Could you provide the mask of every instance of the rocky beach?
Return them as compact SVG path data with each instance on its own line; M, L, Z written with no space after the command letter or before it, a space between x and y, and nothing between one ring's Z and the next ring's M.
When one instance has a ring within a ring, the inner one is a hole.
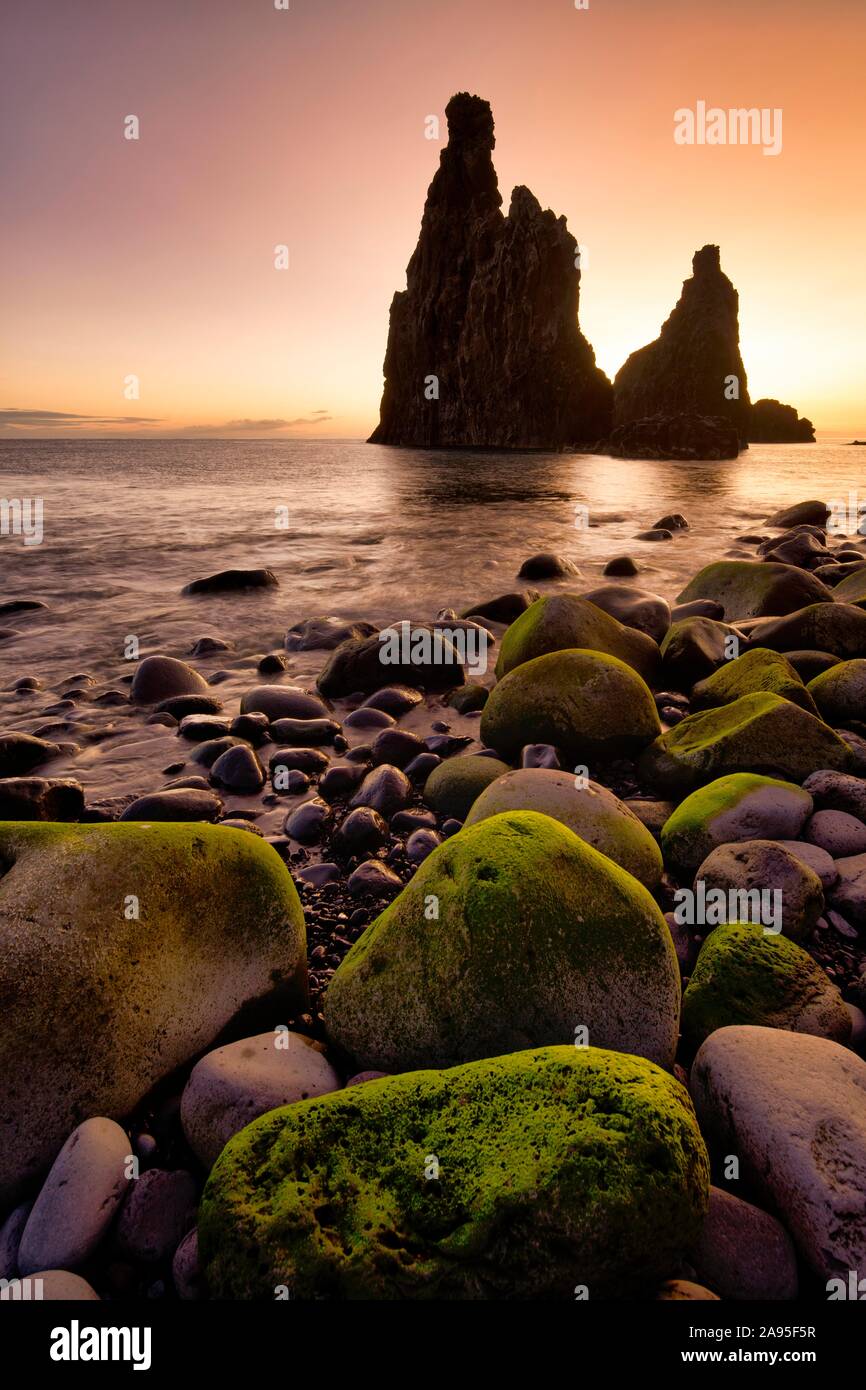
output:
M53 608L32 594L7 601L0 750L0 929L3 999L0 1278L40 1281L44 1299L525 1298L824 1300L866 1260L866 718L866 545L819 500L765 514L714 559L681 512L631 518L629 546L610 544L611 521L481 578L468 601L444 583L431 609L323 611L286 622L278 645L251 652L263 605L286 603L281 579L267 566L187 573L178 602L202 630L194 641L117 655L89 671L50 651ZM225 603L250 617L218 632L205 616ZM679 548L680 579L660 585L661 558ZM29 663L16 653L42 632L42 658Z

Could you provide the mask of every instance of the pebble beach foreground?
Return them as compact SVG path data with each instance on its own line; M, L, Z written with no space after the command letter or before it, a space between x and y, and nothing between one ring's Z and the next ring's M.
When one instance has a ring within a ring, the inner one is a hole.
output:
M755 558L713 561L671 600L640 588L623 556L613 559L608 582L584 594L567 558L531 556L516 591L403 625L394 641L367 622L317 618L298 623L232 697L231 640L204 637L192 653L148 655L110 689L82 672L49 691L25 671L10 679L21 709L0 735L0 1059L5 1080L0 1119L0 1297L59 1299L576 1299L821 1300L844 1298L866 1271L866 558L858 538L828 534L826 506L812 501L769 519L762 534L743 538ZM88 796L88 759L121 718L173 748L158 789L109 799ZM198 594L271 584L265 571L196 580ZM297 651L321 654L318 680L297 685L286 669ZM652 530L670 535L685 519L666 516Z

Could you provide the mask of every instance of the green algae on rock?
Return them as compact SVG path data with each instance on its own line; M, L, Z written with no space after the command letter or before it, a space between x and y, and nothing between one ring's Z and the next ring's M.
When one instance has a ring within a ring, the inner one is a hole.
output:
M4 1005L0 1027L0 1071L16 1085L4 1087L0 1108L0 1201L8 1201L28 1178L46 1168L83 1115L124 1116L166 1075L215 1041L231 1021L248 1017L256 1004L268 1003L268 1022L276 1009L303 1007L307 999L306 938L303 913L291 876L275 851L260 838L236 829L194 824L68 824L7 822L0 825L0 986Z
M215 1297L272 1300L280 1290L293 1299L572 1299L581 1285L592 1299L640 1297L669 1275L699 1233L709 1202L709 1161L687 1092L671 1075L641 1059L591 1047L559 1046L481 1060L446 1071L420 1071L376 1081L272 1111L231 1139L208 1179L199 1215L200 1254L209 1290Z
M699 571L677 597L677 604L703 598L712 599L722 604L727 622L756 617L784 615L818 602L832 601L832 591L811 574L794 566L781 563L731 559L712 562Z
M685 874L692 874L712 851L721 844L757 839L797 840L813 809L813 800L810 794L795 783L744 772L721 777L693 792L683 800L662 827L661 844L666 861Z
M794 667L782 654L763 648L752 648L694 686L691 693L691 704L694 711L728 704L745 694L766 691L787 699L816 716L819 712L812 697Z
M651 681L659 670L659 655L657 643L644 633L624 625L590 601L577 595L567 594L542 596L514 621L503 636L496 666L496 675L499 679L520 665L540 656L566 649L583 649L615 657L634 669L647 681Z
M588 1043L646 1057L667 1067L673 1063L679 1021L680 987L676 956L667 925L651 894L630 875L554 819L531 811L514 811L468 826L434 850L402 891L355 943L333 976L325 996L324 1013L328 1037L353 1059L357 1070L403 1071L421 1066L446 1066L515 1050L572 1041L578 1028L586 1028Z
M847 727L852 720L860 724L866 723L866 659L853 659L841 662L816 676L809 682L808 690L824 720L836 726Z
M507 764L497 759L471 754L467 754L445 760L431 772L424 785L424 801L433 809L443 815L463 821L476 798L491 783L509 770Z
M842 659L866 657L866 612L855 605L843 601L836 590L837 601L816 602L780 618L769 618L754 627L750 633L751 644L782 652L808 650L829 653Z
M837 987L806 951L785 936L765 933L759 924L737 922L717 926L704 942L683 999L683 1038L690 1050L696 1050L710 1033L721 1027L746 1024L777 1028L824 1037L846 1044L851 1035L851 1019Z
M653 697L647 685L633 669L618 658L595 651L571 649L549 653L524 662L502 678L493 689L481 715L481 739L506 758L516 758L527 743L549 743L559 748L567 759L590 766L597 760L633 755L659 735L661 726Z
M860 763L849 747L828 725L789 701L767 691L745 695L724 706L693 714L655 740L640 758L639 772L652 786L664 794L683 794L717 777L734 772L756 772L801 782L817 768L856 773Z
M506 811L525 810L542 813L565 825L582 839L631 874L652 891L659 885L664 869L662 854L653 835L633 812L607 788L589 780L582 780L578 786L574 774L546 768L521 768L499 777L479 795L466 818L466 824L471 825Z

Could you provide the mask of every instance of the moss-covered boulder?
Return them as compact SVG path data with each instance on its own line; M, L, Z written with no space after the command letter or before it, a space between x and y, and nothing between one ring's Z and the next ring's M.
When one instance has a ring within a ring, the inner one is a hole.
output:
M451 758L443 762L432 771L425 784L424 799L429 807L443 815L461 820L465 819L474 801L486 787L509 770L507 764L495 758L470 754Z
M0 1204L12 1198L26 1180L49 1165L71 1131L86 1115L125 1117L160 1079L213 1043L230 1021L253 1022L259 1002L266 1025L303 1007L307 998L305 926L297 891L281 858L262 838L238 830L195 824L66 824L0 823L0 1070L4 1079L0 1101Z
M665 823L661 832L661 844L666 863L683 874L691 875L714 849L723 844L759 839L797 840L813 809L813 800L810 794L794 783L750 773L735 773L717 779L693 792L683 800Z
M683 999L682 1019L684 1042L694 1052L710 1033L723 1026L744 1024L780 1028L848 1042L852 1022L839 991L825 972L804 949L782 935L766 934L760 925L740 922L717 926L704 942Z
M431 853L404 889L355 943L334 975L325 996L324 1012L329 1038L353 1058L357 1068L394 1072L421 1066L444 1066L524 1048L572 1041L578 1028L589 1030L581 1040L671 1065L678 1031L679 973L670 933L656 902L638 881L556 821L533 811L503 813L464 829Z
M834 597L836 601L860 607L866 606L866 567L862 566L841 581L834 589Z
M693 714L655 740L640 758L640 774L662 794L681 795L726 773L753 771L801 783L814 770L824 768L845 772L856 772L859 762L846 743L822 721L782 697L767 692L747 695L719 708Z
M808 690L824 720L835 726L848 727L851 723L860 724L866 723L866 659L854 659L840 662L817 676L809 683Z
M750 634L751 644L782 652L796 651L807 649L829 653L842 659L866 657L866 611L841 599L836 602L818 602L782 617L770 619L755 625Z
M588 600L573 594L542 596L514 621L503 636L496 666L496 675L499 679L520 665L546 654L572 648L584 649L616 657L651 682L659 670L659 655L657 643L644 633L624 625Z
M518 666L495 685L481 717L481 735L484 742L512 761L527 743L553 744L571 763L591 765L596 761L635 754L659 735L661 727L655 703L647 685L632 668L615 657L587 650L564 650L537 657Z
M471 682L457 688L446 695L443 702L461 714L482 709L489 695L489 690L480 684Z
M698 682L692 689L691 702L693 710L717 707L728 704L746 694L767 691L789 700L816 716L819 712L814 701L796 670L782 654L763 648L752 648L741 656L727 663L707 678Z
M631 810L607 788L587 779L576 779L573 773L543 768L522 768L499 777L480 794L466 818L466 824L471 825L507 811L534 811L544 814L565 825L582 839L631 874L652 891L659 885L664 868L661 851L651 832Z
M726 620L733 621L756 617L784 615L814 603L832 600L832 591L813 575L794 566L772 562L757 562L732 559L712 562L696 574L677 597L678 604L698 599L712 599L723 605Z
M216 1298L264 1299L445 1300L574 1299L578 1285L592 1298L626 1298L645 1294L679 1262L700 1231L709 1201L709 1161L687 1092L673 1077L644 1060L598 1049L561 1046L481 1060L446 1071L430 1070L379 1080L269 1112L230 1140L209 1177L199 1214L199 1249L208 1288Z

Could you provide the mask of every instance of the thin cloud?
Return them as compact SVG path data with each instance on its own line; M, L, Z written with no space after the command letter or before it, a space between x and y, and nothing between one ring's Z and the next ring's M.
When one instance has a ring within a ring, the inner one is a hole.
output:
M181 432L187 434L218 434L226 432L262 432L271 433L281 430L307 425L317 425L333 418L327 411L316 411L313 415L291 419L252 419L248 418L231 420L222 424L206 424L186 426Z
M159 424L163 422L160 417L148 417L128 416L106 417L59 411L10 408L2 408L0 412L0 429L60 428L64 429L90 426Z

